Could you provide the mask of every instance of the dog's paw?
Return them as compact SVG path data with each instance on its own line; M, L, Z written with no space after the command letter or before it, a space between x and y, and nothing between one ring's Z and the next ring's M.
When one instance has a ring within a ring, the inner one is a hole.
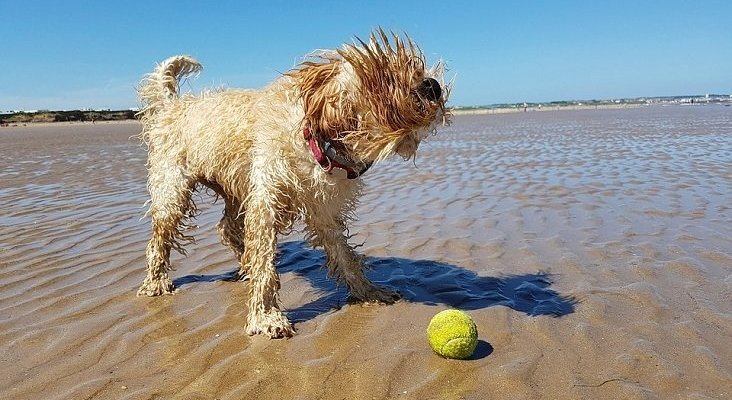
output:
M175 287L169 277L154 280L147 277L143 283L140 287L137 292L137 296L157 296L165 294L173 294L175 290Z
M371 286L368 290L358 293L352 293L352 297L358 301L367 304L392 304L401 299L401 295L396 291L386 288L375 286Z
M276 339L288 337L292 337L294 335L295 331L288 319L278 310L262 314L249 316L246 330L247 334L252 335L262 334L271 338Z

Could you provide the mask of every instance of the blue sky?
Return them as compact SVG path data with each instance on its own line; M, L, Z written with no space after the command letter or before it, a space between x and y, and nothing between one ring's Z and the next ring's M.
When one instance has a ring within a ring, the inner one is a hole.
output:
M448 63L450 76L457 75L450 104L460 106L512 102L719 93L732 93L732 0L660 1L477 1L473 2L387 1L259 1L36 1L0 0L0 110L21 109L129 108L137 105L134 89L141 76L151 70L155 63L173 54L192 54L204 64L204 73L191 85L195 91L209 86L260 87L294 65L298 58L316 48L336 48L356 35L365 36L376 26L408 33L420 44L430 62L442 57Z

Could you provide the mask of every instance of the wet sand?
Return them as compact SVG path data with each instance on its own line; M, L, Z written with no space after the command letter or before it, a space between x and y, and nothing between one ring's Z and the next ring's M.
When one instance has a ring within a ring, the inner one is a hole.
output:
M401 292L404 299L392 306L349 305L346 292L324 276L322 253L306 248L297 233L282 239L279 267L282 278L282 300L298 331L292 340L270 340L244 334L246 284L225 281L237 267L232 254L219 243L214 227L223 205L204 206L188 257L173 255L177 295L141 299L134 295L144 276L144 251L150 226L143 217L145 199L145 151L132 136L140 129L134 124L0 128L0 391L2 399L293 398L404 399L732 399L732 108L707 106L571 111L456 117L453 125L423 144L415 166L396 160L376 166L365 176L367 187L352 234L373 267L370 277ZM471 361L444 360L430 351L424 333L431 316L449 306L469 311L478 326L481 342ZM213 199L202 194L198 204L211 204Z

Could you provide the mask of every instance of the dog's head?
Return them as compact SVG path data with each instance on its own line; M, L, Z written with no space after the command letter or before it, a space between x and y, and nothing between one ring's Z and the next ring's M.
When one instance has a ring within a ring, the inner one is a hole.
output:
M448 123L449 111L445 106L451 88L444 81L444 64L439 62L431 68L427 67L423 53L410 38L403 39L394 34L389 35L380 29L371 34L368 43L357 38L355 42L335 51L324 50L313 54L315 60L304 62L289 74L295 79L305 110L305 122L315 132L331 140L340 140L354 158L363 161L378 161L396 153L407 159L414 157L418 146L425 137L434 132L438 125Z

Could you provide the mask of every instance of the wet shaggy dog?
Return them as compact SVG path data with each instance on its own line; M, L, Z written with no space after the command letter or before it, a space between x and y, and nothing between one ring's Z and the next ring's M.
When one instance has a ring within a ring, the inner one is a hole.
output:
M392 303L399 295L374 285L364 275L364 258L348 243L347 224L355 218L353 212L362 189L360 175L377 162L397 153L406 160L413 158L420 142L448 119L449 113L445 106L449 91L443 80L444 67L441 62L428 69L423 53L411 39L379 30L372 32L368 42L358 39L336 50L323 50L312 54L308 59L261 90L211 90L198 95L178 94L180 80L201 70L202 66L190 56L170 57L144 78L138 90L143 107L140 113L143 129L140 136L148 148L148 188L151 198L148 213L152 221L152 236L146 248L147 274L137 295L155 296L174 292L174 286L169 276L171 248L184 254L183 245L192 239L184 233L196 209L191 196L199 184L209 188L225 201L223 217L217 226L222 242L234 252L241 265L237 277L250 280L246 333L278 338L293 335L293 327L282 312L278 293L280 282L275 267L277 235L291 230L295 221L303 221L309 242L326 250L329 275L348 287L352 297L364 302Z

